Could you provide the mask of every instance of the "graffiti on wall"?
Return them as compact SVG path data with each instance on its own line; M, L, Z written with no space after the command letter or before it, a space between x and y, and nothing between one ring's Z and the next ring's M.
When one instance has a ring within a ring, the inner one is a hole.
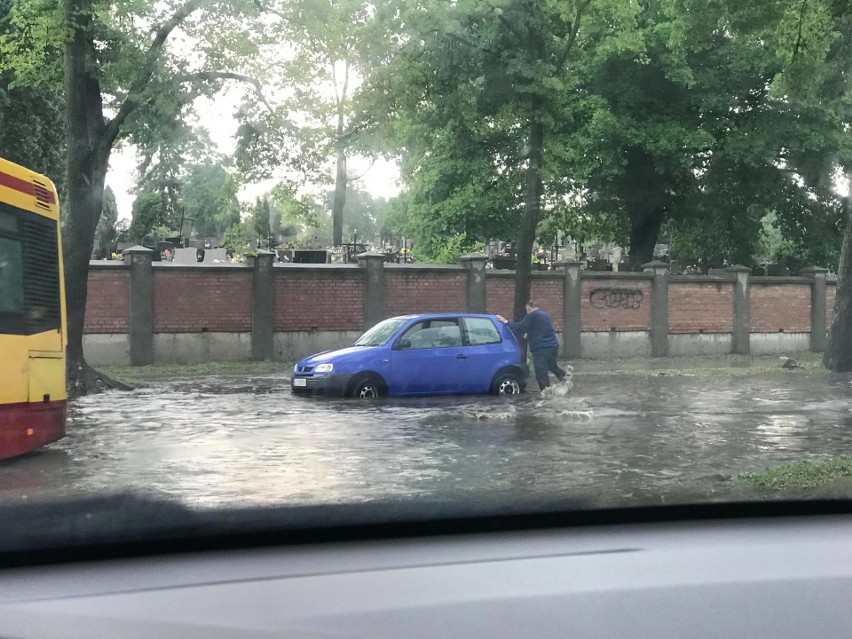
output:
M638 289L597 288L591 291L589 297L589 301L592 307L599 309L610 308L639 309L643 300L643 292Z

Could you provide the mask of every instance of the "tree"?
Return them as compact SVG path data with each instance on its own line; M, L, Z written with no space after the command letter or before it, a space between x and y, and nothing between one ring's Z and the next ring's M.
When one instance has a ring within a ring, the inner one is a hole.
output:
M633 268L651 260L662 227L667 224L680 255L749 264L758 246L762 217L775 210L787 231L795 232L794 220L830 215L837 198L827 189L816 189L810 180L801 180L792 155L817 156L835 151L837 142L832 119L775 96L772 82L784 69L775 49L727 27L724 17L704 7L699 20L690 21L694 6L643 0L639 26L646 49L640 57L618 53L599 56L587 69L582 88L599 101L569 146L569 175L582 187L577 197L562 207L560 231L576 233L579 219L609 230L612 239L629 248Z
M115 243L118 237L119 232L117 224L118 222L118 209L115 196L110 187L106 187L104 191L104 199L102 213L96 228L96 240L99 253L104 256L109 256L115 248Z
M776 160L777 167L787 174L787 179L778 182L784 204L775 211L783 235L806 237L808 226L834 227L838 218L845 217L835 312L823 363L829 368L838 371L852 371L852 219L849 199L842 201L833 190L836 177L843 170L849 175L852 157L848 132L851 123L849 72L852 65L852 11L847 3L830 0L776 0L770 3L751 1L739 4L698 3L691 0L678 0L674 3L681 17L681 36L688 40L704 30L703 24L714 24L737 40L751 42L774 53L780 62L780 71L767 83L775 112L791 114L787 130L796 133Z
M505 0L501 1L465 0L449 3L439 1L403 3L402 10L408 33L403 50L391 66L391 74L407 85L399 104L416 136L424 115L473 132L475 139L490 139L494 145L489 166L509 183L520 185L510 208L519 211L516 222L517 270L513 316L520 319L529 296L532 252L546 192L554 198L565 186L560 159L568 152L565 141L578 125L578 116L589 106L577 83L584 67L602 52L629 51L639 55L643 47L635 29L639 3L604 0ZM482 158L479 171L488 173L489 162Z
M272 210L268 198L257 198L252 214L252 225L257 236L264 239L269 238L272 234L271 224Z
M0 40L4 68L13 68L20 78L28 78L32 84L41 73L64 78L67 194L64 219L63 241L68 327L67 355L69 390L72 396L97 386L98 379L83 357L82 338L88 278L88 264L103 203L104 183L112 149L119 140L145 130L146 117L162 100L186 104L193 92L186 88L205 85L214 88L225 78L248 79L244 76L221 70L187 71L187 58L214 66L226 57L233 24L241 12L238 3L195 0L181 2L140 3L129 0L108 3L101 0L66 0L58 10L37 0L20 1L13 10L17 24L32 25ZM184 44L196 45L182 58L166 44L178 26L185 32ZM214 34L221 46L205 50L206 38ZM208 29L204 18L216 19L217 29Z
M206 237L222 237L226 229L240 222L240 206L237 196L239 186L236 176L227 170L223 164L211 161L187 167L185 180L180 188L179 202L180 216L186 220L194 220L193 226L200 235Z
M343 237L348 241L357 234L359 241L372 241L378 237L380 228L387 211L387 200L380 198L375 198L365 190L350 185L343 213L344 224L343 229ZM332 190L326 193L323 202L330 211L329 203L333 202L336 193Z
M62 200L64 192L64 157L65 145L63 113L64 109L62 93L57 78L45 74L30 84L23 82L14 69L0 65L0 152L4 158L48 176L56 184ZM13 20L12 0L0 0L0 59L7 54L2 44L6 39L21 36L20 29ZM55 50L44 54L49 57L57 57Z
M272 68L272 80L282 98L271 111L268 104L247 103L241 111L238 156L241 169L254 176L268 177L280 166L303 182L323 183L328 181L327 164L329 157L334 158L334 193L331 203L333 225L332 242L336 247L343 242L343 220L349 182L353 179L347 171L348 159L357 148L362 122L355 118L355 88L370 72L369 61L378 55L383 46L382 12L373 3L363 0L258 0L259 4L279 19L276 29L279 39L275 46L268 47L262 62L265 68Z
M162 194L154 192L145 192L138 195L132 206L132 221L128 233L131 240L137 243L141 243L144 237L150 234L154 227L163 224L166 216Z

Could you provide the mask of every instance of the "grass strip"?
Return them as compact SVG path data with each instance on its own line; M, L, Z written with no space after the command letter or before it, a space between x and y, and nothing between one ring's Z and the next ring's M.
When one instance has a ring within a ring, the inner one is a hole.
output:
M750 473L745 473L737 476L736 481L741 484L753 487L782 490L817 488L831 483L844 477L852 476L852 456L842 456L824 461L803 461L781 465Z

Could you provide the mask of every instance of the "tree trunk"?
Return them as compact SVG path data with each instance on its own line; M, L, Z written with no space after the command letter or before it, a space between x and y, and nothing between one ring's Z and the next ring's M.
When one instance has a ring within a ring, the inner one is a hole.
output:
M852 267L852 198L847 198L846 205L846 220L837 283L833 318L823 359L824 365L832 371L841 372L852 372L852 279L850 271Z
M343 241L343 210L345 205L347 184L347 160L344 147L340 146L337 153L337 159L333 205L332 211L333 233L333 246L340 246Z
M516 258L516 278L513 317L516 321L524 317L526 303L530 300L532 251L541 209L542 183L541 175L544 128L538 117L538 105L534 99L532 112L534 120L530 123L529 162L525 176L524 199L524 208L517 237Z
M332 214L333 246L340 246L343 242L343 210L345 205L347 184L347 170L346 143L344 139L345 121L345 104L347 99L350 67L350 61L347 57L344 61L344 73L342 89L338 91L336 71L336 64L331 65L335 83L337 118L336 133L337 155L334 197L333 201Z
M102 209L104 185L110 155L101 148L104 126L99 82L90 75L91 65L95 64L91 22L92 0L67 0L66 5L66 23L73 36L66 42L65 63L65 84L67 156L66 163L67 197L64 208L63 249L67 318L67 366L69 395L73 397L89 392L92 381L92 372L85 361L82 342L87 292L89 262L93 249L96 229Z
M630 215L631 225L629 260L630 265L633 270L639 270L644 263L652 262L654 255L654 249L665 217L663 207L658 206L653 208L644 208L632 211Z

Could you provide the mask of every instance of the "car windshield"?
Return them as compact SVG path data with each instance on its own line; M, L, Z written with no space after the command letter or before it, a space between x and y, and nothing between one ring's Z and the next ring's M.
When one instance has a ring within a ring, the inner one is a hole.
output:
M362 335L359 339L353 343L357 346L380 346L386 344L389 339L397 332L402 325L404 325L406 320L402 319L389 319L378 324Z
M792 0L702 2L695 0L1 0L0 10L0 541L8 523L1 506L68 501L56 516L84 515L86 497L142 495L158 503L225 513L236 509L385 502L560 504L580 509L847 496L852 469L852 273L852 233L852 2ZM56 531L75 529L74 519L51 526Z

